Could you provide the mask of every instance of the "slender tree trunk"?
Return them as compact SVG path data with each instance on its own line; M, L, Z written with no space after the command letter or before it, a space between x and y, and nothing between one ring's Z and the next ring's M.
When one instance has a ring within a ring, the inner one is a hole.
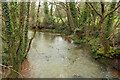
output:
M50 14L52 17L53 15L53 3L51 3Z
M76 6L76 2L75 4L74 0L72 1L74 2L70 2L69 5L71 16L75 27L79 26L78 25L78 20L77 17L78 19L78 14L77 11L78 13Z
M3 2L2 4L2 8L5 19L5 29L6 27L5 31L6 35L5 35L7 39L7 52L11 58L11 65L13 65L13 57L10 50L11 48L11 40L12 28L11 23L10 16L9 12L10 13L9 9L8 4L7 2Z
M73 32L75 28L71 14L70 8L67 1L66 0L66 4L68 11L69 18L70 20L71 29Z
M30 6L30 2L28 2L27 5L27 16L25 28L25 33L24 40L25 38L24 42L25 40L24 45L24 50L23 54L25 55L26 49L27 49L28 39L28 32L29 20L29 14Z
M33 17L32 18L31 22L32 20L31 24L32 26L36 26L35 23L35 18L36 20L35 14L36 16L36 11L35 6L36 8L36 4L37 3L33 2L31 4L31 9L30 13L32 14L29 15Z
M24 55L25 59L26 58L29 51L31 47L32 40L33 40L36 34L36 28L32 36L32 37L29 42L28 47ZM37 14L37 17L36 26L40 25L39 22L39 12L40 6L40 2L39 2Z

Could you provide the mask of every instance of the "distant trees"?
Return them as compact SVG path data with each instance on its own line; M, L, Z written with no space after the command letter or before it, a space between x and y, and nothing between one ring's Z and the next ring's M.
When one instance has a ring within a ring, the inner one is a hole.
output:
M50 12L50 16L53 16L53 2L49 3L51 4Z
M44 18L44 22L48 22L49 17L49 13L48 2L44 2L44 11L45 17Z
M31 2L30 11L30 16L31 20L30 20L32 24L31 25L31 26L35 26L36 13L36 3L35 2Z

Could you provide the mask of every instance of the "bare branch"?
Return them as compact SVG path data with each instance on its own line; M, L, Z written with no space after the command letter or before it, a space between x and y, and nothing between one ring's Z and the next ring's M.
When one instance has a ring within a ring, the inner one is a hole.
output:
M1 34L0 33L0 38L1 36L2 40L7 41L7 38Z
M105 18L111 14L115 11L120 7L120 3L117 7L106 15L105 15L104 19Z
M120 18L119 18L115 24L113 28L112 32L108 38L106 39L108 39L113 35L114 31L120 24L119 22ZM118 24L118 25L117 26L117 24Z
M82 20L82 19L80 15L80 7L77 7L78 11L78 16L80 20L81 22Z
M98 12L95 8L91 3L88 3L88 5L90 5L96 13L97 14L102 18L102 15L98 13Z
M8 66L0 64L0 66L7 68L14 72L18 74L23 78L24 76L15 70L11 68L13 66Z
M56 7L56 8L58 12L60 18L63 24L65 24L65 22L63 20L59 10L57 6Z
M65 3L61 2L59 4L63 6L65 8L66 8Z

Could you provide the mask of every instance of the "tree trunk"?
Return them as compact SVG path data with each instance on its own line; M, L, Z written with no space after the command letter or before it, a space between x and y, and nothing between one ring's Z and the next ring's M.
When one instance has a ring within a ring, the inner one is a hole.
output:
M71 30L74 31L75 27L73 21L71 14L70 8L67 1L66 0L66 4L68 11L69 18L71 23L70 22L71 27Z

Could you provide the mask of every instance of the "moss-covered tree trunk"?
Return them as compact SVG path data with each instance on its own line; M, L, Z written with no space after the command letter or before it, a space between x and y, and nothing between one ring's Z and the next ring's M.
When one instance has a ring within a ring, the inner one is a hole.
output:
M73 1L74 2L70 2L69 5L70 10L71 14L74 24L74 26L76 26L77 28L78 24L78 19L77 21L78 12L76 7L76 3Z
M12 57L13 57L11 54L11 50L10 52L11 46L11 40L12 28L11 23L10 16L9 12L10 13L9 9L8 4L7 2L3 2L2 5L3 14L5 19L5 36L7 39L7 43L6 47L7 53L10 57L11 61L10 65L13 65L13 61Z
M26 52L28 43L28 33L29 21L29 14L30 6L30 2L28 2L27 5L27 12L26 10L27 15L25 28L24 41L24 49L23 53L25 56Z
M27 7L28 9L26 14L25 11L26 11L25 8L26 7L25 4L27 3L21 2L19 3L13 2L8 5L8 3L7 2L3 2L2 5L2 10L4 14L4 16L3 16L5 19L5 32L6 42L8 42L4 44L6 44L5 48L6 46L5 51L7 52L3 53L10 56L6 57L3 54L3 57L5 57L4 60L9 60L6 62L9 62L4 65L7 65L12 66L13 71L12 69L11 72L9 76L10 78L14 78L18 77L18 73L20 72L22 67L22 63L25 58L24 59L24 54L26 50L28 44L27 43L28 40L27 39L28 30L29 22L29 7L30 3L28 3ZM27 16L26 25L24 28L25 17L27 13Z

